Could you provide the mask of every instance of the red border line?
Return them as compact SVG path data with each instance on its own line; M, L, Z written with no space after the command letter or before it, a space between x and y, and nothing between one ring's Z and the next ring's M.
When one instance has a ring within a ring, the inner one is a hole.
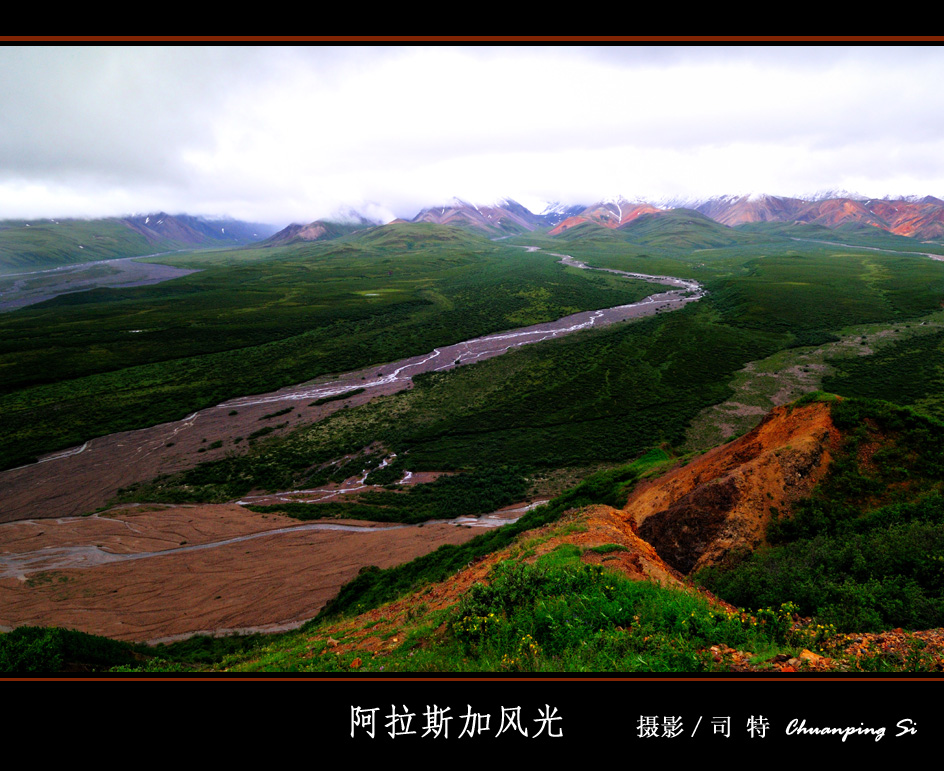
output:
M614 42L669 42L688 43L692 42L771 43L810 42L821 43L882 42L944 42L944 36L777 36L773 35L755 36L382 36L298 36L284 35L262 36L148 36L144 35L124 36L106 36L102 35L86 36L0 36L0 41L19 42L336 42L340 43L357 42L371 43L378 42L426 42L430 43L471 42L522 43L559 42L563 43L576 42L597 43Z
M737 675L704 677L650 676L641 677L600 675L579 677L507 677L473 674L463 677L429 677L407 676L374 677L260 676L220 673L216 676L199 675L189 676L166 675L155 673L150 676L119 675L106 676L0 676L0 682L73 682L77 684L92 682L204 682L208 683L239 682L268 682L385 683L391 686L402 683L448 682L453 683L494 682L500 683L517 682L523 683L546 682L617 682L700 683L706 685L717 683L754 683L837 682L924 682L937 685L944 684L944 678L931 674L923 676L885 676L879 677L863 675L853 676L792 676L788 672L777 675Z

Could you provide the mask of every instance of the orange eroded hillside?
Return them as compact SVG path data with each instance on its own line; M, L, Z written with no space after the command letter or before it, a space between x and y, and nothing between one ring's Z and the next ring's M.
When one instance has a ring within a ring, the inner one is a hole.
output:
M786 513L794 501L809 494L828 467L840 435L831 420L829 404L814 403L804 406L775 408L760 425L739 439L718 447L686 465L638 487L624 508L624 517L669 565L684 573L718 562L731 549L754 548L763 543L768 522L775 513Z

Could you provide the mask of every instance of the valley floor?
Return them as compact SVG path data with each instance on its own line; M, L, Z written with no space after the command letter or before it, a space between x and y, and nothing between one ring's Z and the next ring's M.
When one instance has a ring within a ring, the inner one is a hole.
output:
M0 525L0 630L23 625L56 625L127 641L161 642L197 634L291 630L315 615L338 590L366 566L392 567L445 545L462 543L483 532L469 520L408 526L336 520L325 523L302 523L281 515L255 513L234 504L173 507L156 505L125 507L92 517L22 521Z

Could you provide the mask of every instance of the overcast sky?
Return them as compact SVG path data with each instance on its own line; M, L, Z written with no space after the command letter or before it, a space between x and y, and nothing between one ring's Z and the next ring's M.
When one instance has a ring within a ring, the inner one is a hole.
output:
M534 208L546 200L588 204L612 195L653 199L758 192L800 196L839 188L871 196L944 194L944 47L516 47L176 47L54 47L0 46L0 217L100 216L159 211L231 216L278 225L313 221L348 205L384 220L414 216L420 208L456 197L484 203L506 195Z

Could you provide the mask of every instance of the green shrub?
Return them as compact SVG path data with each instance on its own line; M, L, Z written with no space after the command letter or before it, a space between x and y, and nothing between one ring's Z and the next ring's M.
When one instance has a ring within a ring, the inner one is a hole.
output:
M0 671L12 673L57 673L67 668L74 670L99 670L122 664L129 664L141 658L134 646L106 638L61 628L24 626L0 636Z

